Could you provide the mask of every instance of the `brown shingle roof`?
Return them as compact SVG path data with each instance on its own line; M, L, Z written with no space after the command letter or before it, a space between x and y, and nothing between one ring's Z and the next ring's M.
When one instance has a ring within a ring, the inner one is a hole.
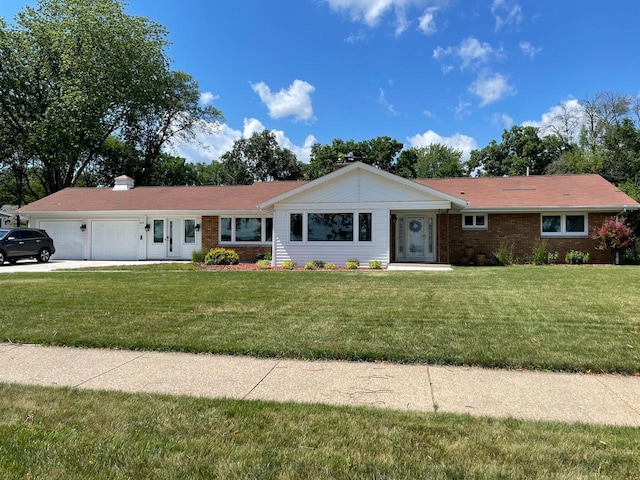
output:
M210 186L160 187L138 187L128 190L115 191L110 188L67 188L21 208L22 213L50 212L119 211L255 211L257 204L276 196L301 185L303 182L283 181L281 182L257 182L252 185L232 186Z
M559 209L609 210L621 209L625 206L640 207L638 203L598 175L559 175L554 176L504 177L457 178L443 179L419 179L414 181L420 184L468 202L468 209L478 210ZM37 201L21 209L21 213L54 212L118 211L255 211L258 205L306 183L291 181L259 182L246 186L160 187L139 187L129 190L115 191L109 188L68 188Z
M494 209L498 210L523 209L566 208L592 210L610 207L619 208L626 206L638 207L638 203L600 176L595 174L589 175L526 176L518 177L494 177L435 179L418 179L416 182L434 189L468 201L467 209Z

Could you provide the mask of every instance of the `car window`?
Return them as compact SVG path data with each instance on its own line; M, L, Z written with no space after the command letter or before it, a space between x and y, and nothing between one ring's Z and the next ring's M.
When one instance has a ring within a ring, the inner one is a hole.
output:
M3 239L9 231L9 230L0 229L0 239Z
M36 231L30 230L24 230L20 233L22 233L22 238L25 239L30 239L37 238L41 237L40 233Z
M21 230L13 230L10 234L9 236L14 238L17 239L22 239L24 238L23 233Z

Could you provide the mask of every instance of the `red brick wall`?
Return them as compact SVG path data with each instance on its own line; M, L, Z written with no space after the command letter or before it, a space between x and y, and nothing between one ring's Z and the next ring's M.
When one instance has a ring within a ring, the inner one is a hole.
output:
M242 246L226 244L220 245L218 241L219 237L219 216L206 216L202 218L202 248L207 250L213 248L221 247L230 249L236 251L240 257L240 261L245 262L255 262L257 255L263 254L271 250L270 246L266 245L252 246Z
M609 252L597 250L595 241L589 237L575 238L541 238L540 231L540 213L520 213L516 214L488 214L488 230L462 230L462 219L460 214L448 214L448 229L446 228L447 220L447 214L440 214L438 218L439 236L439 261L445 262L449 245L449 262L454 264L460 263L465 247L472 247L476 253L481 252L486 253L486 264L496 264L493 253L502 247L513 247L514 254L524 261L529 261L533 249L541 240L545 241L550 252L558 251L558 263L564 263L564 256L571 250L578 250L588 252L590 256L590 263L612 263L612 258ZM614 215L614 213L590 213L588 217L589 230L602 223L605 218ZM446 236L448 232L448 244Z

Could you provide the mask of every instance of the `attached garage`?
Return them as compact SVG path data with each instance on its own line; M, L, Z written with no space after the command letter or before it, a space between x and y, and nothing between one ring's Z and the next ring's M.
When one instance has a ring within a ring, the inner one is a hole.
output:
M55 260L83 260L83 237L84 233L81 230L82 221L40 221L39 228L46 230L49 235L54 241L56 252L54 255Z
M91 260L138 260L139 234L139 226L137 220L95 220L91 222L90 234L91 236Z

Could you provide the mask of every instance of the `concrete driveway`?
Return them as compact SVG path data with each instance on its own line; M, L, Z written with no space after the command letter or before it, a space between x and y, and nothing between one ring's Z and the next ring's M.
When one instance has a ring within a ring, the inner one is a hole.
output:
M0 265L0 274L5 273L49 272L63 270L96 267L105 267L129 265L140 265L162 263L167 263L167 261L89 261L67 260L56 260L52 259L49 263L38 263L34 260L23 260L14 265L5 262L3 265ZM188 261L172 262L173 263L185 263Z

